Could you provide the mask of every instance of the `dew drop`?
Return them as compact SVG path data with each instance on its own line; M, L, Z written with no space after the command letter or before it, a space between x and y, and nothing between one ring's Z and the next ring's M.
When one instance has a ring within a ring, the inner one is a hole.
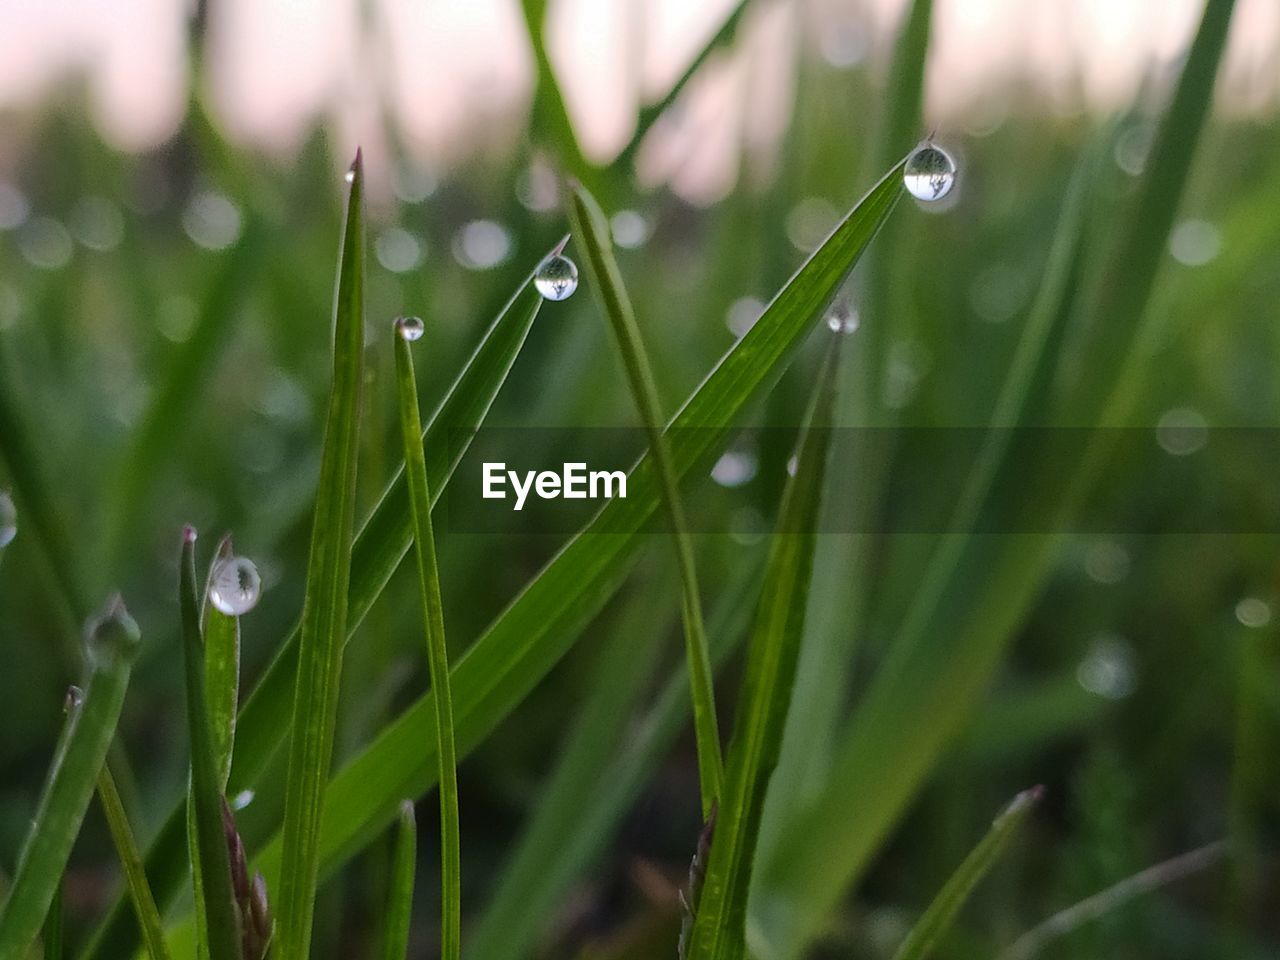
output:
M261 578L254 564L249 559L238 556L230 556L218 562L210 576L209 599L219 611L229 616L239 616L252 610L259 600L261 591Z
M904 185L916 199L927 202L939 200L946 196L955 184L956 166L952 158L945 151L929 142L925 142L908 157L904 167Z
M423 336L425 327L421 318L414 316L403 316L396 319L396 327L400 336L407 342L415 342Z
M574 293L578 285L578 271L576 265L569 259L560 254L554 254L545 260L538 268L534 279L535 287L544 298L553 301L563 301Z
M831 310L826 319L827 326L832 332L848 335L858 330L860 323L860 318L856 309L848 305L838 305Z
M0 549L5 547L15 538L17 531L17 513L11 497L6 493L0 490Z
M344 181L349 184L353 184L355 180L355 169L354 166L348 169L344 175Z
M70 685L67 690L64 700L64 714L71 716L74 712L78 711L83 704L84 698L84 693L83 689L76 685Z

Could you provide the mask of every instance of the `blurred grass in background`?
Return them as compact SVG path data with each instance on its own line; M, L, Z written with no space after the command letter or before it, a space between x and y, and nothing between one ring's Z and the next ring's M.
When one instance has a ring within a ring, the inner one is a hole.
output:
M121 589L146 638L120 729L133 776L117 785L145 843L186 781L172 542L182 522L229 532L264 573L265 599L243 622L245 689L250 689L299 610L329 362L334 240L341 227L341 157L321 129L283 166L229 144L196 101L173 141L145 156L121 156L99 142L74 94L31 116L3 118L10 140L0 202L0 486L38 491L0 565L0 871L9 872L60 726L63 691L78 673L78 626L111 588ZM1152 864L1232 833L1241 853L1223 866L1117 909L1044 950L1043 957L1265 957L1277 950L1280 656L1271 609L1280 601L1280 536L1166 534L1199 493L1150 487L1142 473L1120 473L1111 534L1067 536L988 689L820 939L818 956L886 957L1009 796L1043 782L1047 799L946 942L946 956L991 956L1041 919ZM397 151L399 201L372 209L367 313L377 334L399 313L427 319L417 375L426 408L433 408L502 304L565 229L553 170L572 170L605 202L664 408L673 411L881 170L925 132L883 117L887 89L880 58L843 70L810 53L800 63L790 125L772 176L746 176L730 195L705 209L636 185L626 164L598 170L582 161L545 72L519 149L439 178ZM1101 157L1088 190L1081 284L1117 274L1113 228L1133 207L1154 121L1169 99L1173 75L1156 70L1133 108L1114 118L1019 99L999 122L976 116L937 133L961 164L955 197L927 209L904 200L854 291L860 322L847 347L876 343L882 379L861 410L862 424L919 427L985 425L1037 294L1072 173L1091 150ZM1161 319L1127 425L1177 424L1274 427L1280 417L1280 133L1273 115L1209 120L1148 309ZM640 571L556 669L460 767L465 921L478 923L563 751L587 758L569 772L612 790L610 752L573 718L605 717L628 737L598 685L624 686L614 710L649 701L679 654L679 597L666 544L654 542ZM677 898L699 828L695 752L687 729L672 752L630 781L613 831L511 956L674 956ZM579 427L635 423L632 402L591 296L580 295L543 308L488 420L489 424ZM689 504L733 534L695 537L714 644L748 610L791 449L738 449ZM426 686L413 581L402 569L348 648L335 771ZM558 541L527 536L514 518L510 537L440 535L441 578L455 658L539 569ZM841 643L839 718L853 708L914 601L938 536L868 536L860 543L868 591L855 642ZM318 915L320 956L364 956L372 943L391 847L380 841L330 884ZM370 337L358 515L364 516L398 459L390 342ZM94 808L67 884L68 942L80 943L120 884L105 824ZM939 509L900 501L925 476L945 507L966 477L933 475L927 451L904 449L883 468L884 512ZM745 423L799 424L819 354L810 348ZM284 769L278 760L239 816L246 837L264 838L279 820ZM1071 393L1110 392L1105 369L1065 365ZM811 608L842 606L848 590L838 574L817 579ZM1276 477L1245 460L1235 467L1265 502ZM53 535L51 553L22 532L32 510ZM434 870L419 871L418 904L438 902ZM1058 350L1090 325L1086 297ZM422 831L422 858L436 862L435 834ZM859 497L858 470L842 478Z

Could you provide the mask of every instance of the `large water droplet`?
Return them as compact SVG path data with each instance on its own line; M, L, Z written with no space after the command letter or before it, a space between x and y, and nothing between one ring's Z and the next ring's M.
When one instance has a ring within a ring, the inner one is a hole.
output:
M543 297L552 301L563 301L574 293L578 285L578 271L574 262L560 254L552 254L538 267L534 280L535 286Z
M254 564L249 559L238 556L230 556L218 562L210 576L209 599L219 611L229 616L238 616L249 612L258 602L261 591L261 578Z
M425 328L423 321L417 316L403 316L396 319L396 327L399 334L405 341L414 342L418 340L423 336Z
M956 166L952 158L944 151L931 143L927 142L917 148L908 158L904 167L904 185L916 199L927 202L939 200L946 196L955 184Z
M0 491L0 549L4 548L13 540L17 532L17 513L11 498L7 493Z

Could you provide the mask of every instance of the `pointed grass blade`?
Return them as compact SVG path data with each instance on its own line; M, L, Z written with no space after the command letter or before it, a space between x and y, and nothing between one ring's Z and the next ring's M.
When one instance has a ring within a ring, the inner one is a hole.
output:
M187 721L191 753L190 806L198 855L195 859L196 888L201 895L209 960L240 960L241 922L233 889L230 857L224 830L222 808L223 801L214 752L205 679L203 642L200 629L200 610L196 584L194 551L196 532L190 526L184 531L180 570L180 600L187 700Z
M452 673L456 734L460 755L475 746L545 676L575 641L577 634L619 586L640 547L648 540L641 532L660 507L657 490L648 461L644 459L628 478L628 499L611 501L594 522L567 545L456 663ZM753 327L728 353L678 412L669 429L673 460L681 476L710 467L741 411L773 382L821 319L828 304L899 199L901 191L901 163L881 179L792 278ZM356 852L391 821L401 797L419 795L433 784L435 767L432 694L428 694L404 711L379 737L340 771L329 786L321 847L325 869L332 869ZM259 864L269 881L279 864L278 839L264 850Z
M818 517L829 445L837 352L833 344L820 373L799 445L796 473L787 483L765 571L764 586L748 648L746 670L728 757L725 790L716 815L715 830L700 896L692 906L694 918L687 960L739 960L746 956L746 914L755 850L769 781L777 764L795 676L806 613Z
M406 960L408 954L409 938L411 927L416 861L416 823L413 801L405 800L401 804L393 858L383 955L383 960Z
M333 374L311 536L294 694L284 812L282 868L279 881L277 957L281 960L305 960L309 953L319 864L318 833L333 748L343 648L346 639L356 491L357 452L363 379L365 227L363 209L363 176L361 156L358 151L352 167L346 224L341 248L333 334Z
M163 925L143 867L142 857L111 771L104 765L100 773L97 786L99 798L117 854L122 866L128 891L141 928L145 947L150 960L168 960L169 954L164 938Z
M22 850L5 903L0 909L0 957L21 957L36 940L60 888L65 868L116 730L141 634L117 595L86 631L88 679L82 696L75 690L68 703L68 717L34 818Z
M892 960L926 960L933 955L934 948L952 925L957 915L977 885L992 868L1029 814L1043 795L1043 788L1035 787L1018 794L996 818L988 832L951 877L906 938Z
M709 654L695 561L677 474L663 429L665 424L650 363L636 318L612 252L609 228L595 200L581 185L571 185L570 220L584 254L588 278L610 323L649 442L649 456L658 478L658 490L668 520L682 585L682 619L691 687L703 819L709 818L722 789L723 765Z
M418 398L410 343L399 320L394 334L399 411L418 570L418 585L422 608L430 679L434 705L440 795L442 912L441 925L441 957L445 960L457 960L460 953L461 923L461 862L456 753L443 606L431 518L431 503L418 409Z

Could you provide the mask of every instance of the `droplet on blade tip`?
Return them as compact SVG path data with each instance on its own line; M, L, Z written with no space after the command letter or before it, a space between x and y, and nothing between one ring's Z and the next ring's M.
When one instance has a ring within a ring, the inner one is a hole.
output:
M415 342L422 338L426 327L420 317L412 316L401 316L396 319L395 324L398 333L402 339L408 342Z
M929 202L940 200L950 192L954 185L956 177L956 164L946 151L926 140L912 152L906 161L903 170L904 186L918 201Z
M12 500L8 493L0 491L0 549L4 548L14 539L17 533L17 512Z
M247 558L233 555L218 562L211 573L208 597L214 607L226 616L240 616L250 611L256 606L261 594L261 578L254 564Z
M578 284L578 270L572 260L558 253L552 253L538 268L534 277L534 283L537 290L545 299L558 302L568 298L576 291Z

